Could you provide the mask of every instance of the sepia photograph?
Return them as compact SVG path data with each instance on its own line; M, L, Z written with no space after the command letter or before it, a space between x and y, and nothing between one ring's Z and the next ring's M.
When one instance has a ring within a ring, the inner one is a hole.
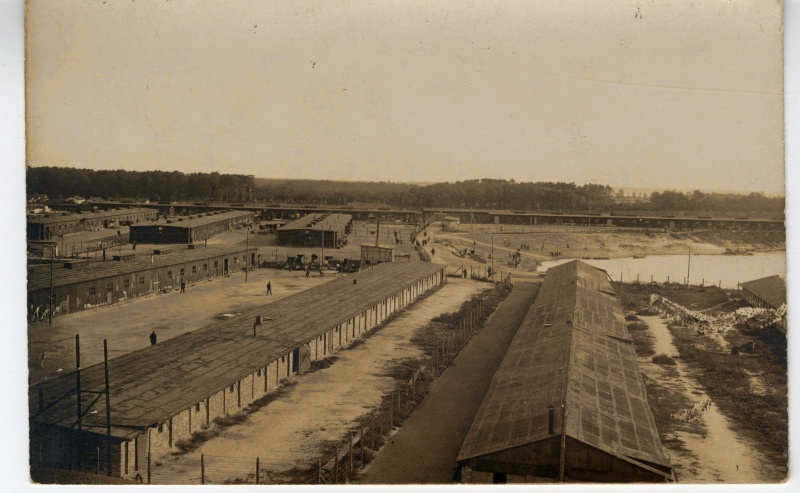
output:
M787 487L790 480L790 407L787 276L787 158L785 110L784 3L764 0L462 1L407 0L335 2L316 0L26 0L24 8L24 164L18 168L25 204L14 205L26 299L14 308L13 336L27 352L13 374L28 396L19 432L25 444L25 482L35 485L279 486L366 485L519 485L551 487L604 484L751 485Z

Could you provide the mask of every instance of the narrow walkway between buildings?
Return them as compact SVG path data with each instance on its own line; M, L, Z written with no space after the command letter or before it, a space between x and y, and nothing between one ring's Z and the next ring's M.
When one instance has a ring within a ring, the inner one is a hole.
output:
M492 379L526 313L534 301L541 284L517 281L512 292L449 367L434 383L421 403L395 434L391 436L376 458L367 468L360 482L371 484L437 484L454 482L455 460L474 417L488 389Z

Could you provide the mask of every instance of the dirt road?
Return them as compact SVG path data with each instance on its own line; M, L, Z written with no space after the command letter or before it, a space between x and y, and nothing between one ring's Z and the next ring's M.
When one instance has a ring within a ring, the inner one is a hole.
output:
M663 385L667 385L676 391L682 392L697 408L686 410L688 419L699 420L706 432L702 435L685 431L679 431L675 433L676 440L669 440L666 445L671 458L678 481L682 483L757 483L769 480L759 474L768 462L765 457L733 431L728 419L722 414L703 389L688 373L682 360L678 357L675 368L678 377L673 379L664 378L663 369L648 359L639 359L640 369L650 378L656 379ZM677 355L678 351L672 341L672 335L661 316L639 316L649 327L654 339L654 349L657 354Z
M361 482L372 484L431 484L452 483L456 458L474 417L488 389L495 372L503 358L521 322L538 293L540 283L518 282L509 296L498 308L480 332L471 340L454 361L434 383L423 400L402 426L382 449L375 460L368 465Z

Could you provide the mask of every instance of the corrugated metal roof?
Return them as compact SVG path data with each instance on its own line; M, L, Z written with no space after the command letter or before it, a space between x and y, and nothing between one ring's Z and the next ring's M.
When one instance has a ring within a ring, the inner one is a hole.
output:
M133 436L121 426L143 427L166 420L309 341L423 278L442 270L445 266L424 262L385 263L351 275L343 276L305 291L263 306L245 311L239 316L110 360L109 373L114 434L123 437ZM42 389L46 406L74 389L75 374L71 373L31 387L29 394L31 415L38 413L38 390ZM73 394L33 419L39 422L69 427L76 421L76 400ZM81 370L82 389L99 391L104 388L104 366L100 364ZM105 406L102 399L93 407L98 413L84 416L84 425L100 427L100 433L105 425ZM253 338L253 323L257 314L270 318L256 329L258 336ZM113 332L109 341L110 348L114 345Z
M327 213L325 214L309 214L280 228L279 232L294 230L332 230L341 229L352 220L351 214Z
M111 261L114 251L111 247L107 251L107 261L89 261L85 267L80 269L63 268L63 262L56 263L53 273L53 287L57 287L116 276L146 271L152 269L226 255L236 255L245 252L245 248L238 246L215 245L202 248L189 249L183 244L180 250L176 249L171 253L164 255L153 255L143 252L137 253L136 259L125 261ZM28 279L28 292L50 288L50 268L44 266L32 270Z
M154 213L159 212L155 209L147 208L131 208L129 209L123 209L104 211L88 211L77 213L70 213L63 215L58 212L54 212L41 215L31 215L27 216L27 222L34 224L49 224L63 222L78 222L87 220L113 218L130 214L149 213Z
M787 303L786 286L785 280L781 276L776 275L746 282L740 284L741 289L748 291L773 307L778 308L782 305Z
M527 314L494 378L461 449L458 460L464 460L532 443L552 437L548 432L548 408L553 405L556 416L556 434L560 433L561 402L567 400L566 434L571 437L615 456L633 458L667 466L671 465L661 446L655 423L647 403L645 387L640 376L635 352L626 329L623 312L605 272L577 260L549 269L536 301Z
M169 219L169 224L166 219L161 219L155 222L145 224L131 225L131 231L141 228L165 227L174 228L194 228L225 221L247 217L249 216L254 217L255 213L250 211L213 211L211 212L203 213L187 216L178 216L174 219Z

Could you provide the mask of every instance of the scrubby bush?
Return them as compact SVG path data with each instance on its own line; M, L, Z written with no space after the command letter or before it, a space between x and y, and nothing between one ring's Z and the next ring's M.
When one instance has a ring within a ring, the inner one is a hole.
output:
M627 327L629 331L640 331L647 330L648 328L647 324L643 322L639 321L640 322L634 322L628 323Z
M656 364L665 365L676 365L675 359L669 356L664 353L662 353L652 357L652 362Z

